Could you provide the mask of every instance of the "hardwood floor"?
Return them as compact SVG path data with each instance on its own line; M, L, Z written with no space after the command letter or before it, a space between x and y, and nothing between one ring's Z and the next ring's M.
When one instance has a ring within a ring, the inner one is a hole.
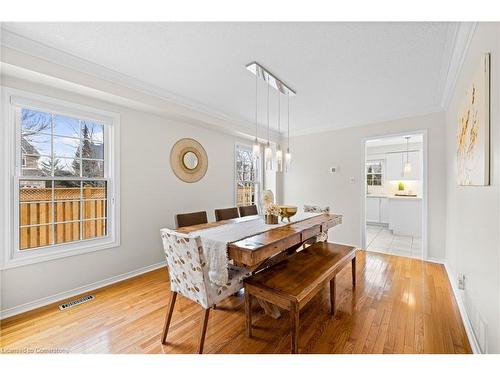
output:
M328 288L318 295L301 311L299 348L301 353L470 353L471 349L443 266L407 258L360 251L357 257L357 287L352 291L350 266L338 274L336 280L336 298L337 310L335 316L330 315L330 301ZM181 296L177 298L166 346L161 345L161 335L168 302L169 286L166 270L161 269L96 291L94 301L61 312L55 304L1 321L0 352L29 349L52 349L80 353L195 353L197 349L201 307ZM289 314L284 312L282 318L276 320L264 314L254 302L253 321L253 338L246 338L245 330L244 297L242 293L226 300L210 313L204 353L289 353L290 345Z

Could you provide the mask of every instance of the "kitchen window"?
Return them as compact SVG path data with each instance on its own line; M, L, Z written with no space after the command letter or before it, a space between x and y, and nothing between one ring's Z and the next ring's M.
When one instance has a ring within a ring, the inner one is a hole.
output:
M367 185L370 186L382 186L382 176L383 178L382 169L382 161L368 161L366 164L366 177Z

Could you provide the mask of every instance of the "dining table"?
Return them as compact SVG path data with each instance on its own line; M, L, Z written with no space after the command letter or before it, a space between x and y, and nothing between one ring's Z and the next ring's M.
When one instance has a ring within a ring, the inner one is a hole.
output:
M277 225L264 225L264 217L256 215L178 228L178 232L186 234L195 234L203 237L204 231L209 232L218 227L225 226L233 232L236 227L246 234L241 238L234 239L234 234L227 236L227 242L223 243L227 251L227 259L236 266L243 267L254 273L271 266L290 256L304 244L317 239L326 240L328 236L328 230L342 223L342 215L330 213L321 213L307 214L303 213L292 219L290 223L282 222ZM263 301L258 301L267 314L277 318L281 315L278 308ZM261 225L255 226L256 223Z

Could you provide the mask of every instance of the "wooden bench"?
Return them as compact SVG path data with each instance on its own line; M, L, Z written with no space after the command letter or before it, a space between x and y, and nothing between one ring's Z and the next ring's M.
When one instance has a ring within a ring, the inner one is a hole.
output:
M335 277L350 261L352 265L352 282L354 288L356 283L356 249L351 246L325 242L318 242L291 256L287 259L246 279L245 280L245 297L246 331L248 337L252 337L252 318L251 313L253 296L276 305L290 312L291 336L291 353L298 353L299 312L317 293L329 283L330 287L331 314L335 314Z

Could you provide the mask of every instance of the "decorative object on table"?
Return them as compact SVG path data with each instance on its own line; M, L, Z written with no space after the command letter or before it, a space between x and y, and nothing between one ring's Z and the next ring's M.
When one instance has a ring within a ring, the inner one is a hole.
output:
M291 206L283 205L278 207L280 210L279 215L282 219L283 222L285 218L290 222L290 218L296 214L298 209L298 207L296 206Z
M403 191L405 190L405 186L404 182L399 182L398 185L398 191Z
M304 212L313 213L329 213L330 211L330 207L328 206L308 205L304 205Z
M264 190L262 193L262 203L264 207L272 203L274 203L274 195L272 191L272 190L267 189L269 190Z
M280 209L278 205L274 203L271 203L264 207L264 211L265 223L268 224L278 224L278 216L280 212Z
M193 183L198 181L203 178L206 173L208 166L208 159L206 151L200 143L193 139L189 138L183 138L175 143L171 150L170 157L170 164L175 175L184 182Z
M489 148L490 116L490 54L488 53L483 56L480 64L473 74L470 84L467 89L463 104L459 112L457 142L457 185L471 185L482 186L489 185L489 164L490 152Z

